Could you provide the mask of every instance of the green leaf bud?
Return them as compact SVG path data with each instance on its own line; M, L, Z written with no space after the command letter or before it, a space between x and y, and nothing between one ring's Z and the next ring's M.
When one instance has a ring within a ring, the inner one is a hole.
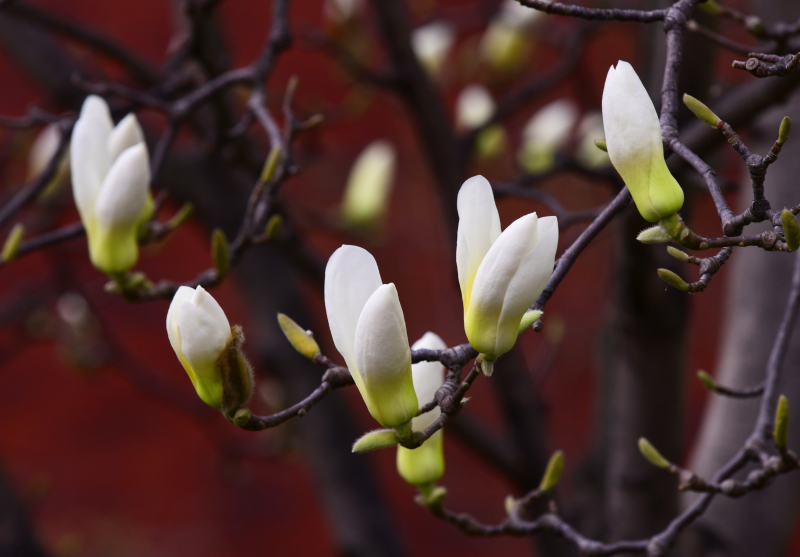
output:
M524 314L520 323L519 330L518 334L520 334L533 324L535 322L539 320L543 314L543 312L539 310L532 310L534 311L529 311Z
M784 117L780 125L778 142L782 145L786 142L791 131L791 120L788 116Z
M224 232L218 228L212 232L212 242L211 246L212 250L212 257L214 265L220 277L226 276L229 270L229 247L227 239Z
M781 213L781 221L783 228L785 240L789 251L796 251L800 245L800 225L792 212L784 208Z
M638 241L644 244L653 244L669 242L673 239L659 224L650 228L643 230L637 237Z
M261 181L265 183L269 181L273 176L280 160L282 150L280 146L272 148L264 164L260 178Z
M24 237L25 229L23 223L16 223L8 234L0 254L0 258L3 263L8 263L17 257L21 243Z
M667 269L657 269L658 276L665 282L669 285L679 290L686 292L689 290L689 286L683 279L673 272Z
M712 127L716 128L721 119L715 114L703 103L697 99L687 94L684 93L683 100L687 107L703 122Z
M270 217L265 227L264 240L270 240L276 237L280 230L283 222L283 220L280 214L275 214Z
M564 457L562 451L556 451L551 457L548 463L540 484L539 489L541 493L547 493L556 487L562 475L564 467Z
M397 434L393 429L380 429L366 433L353 444L352 452L357 453L364 453L372 451L397 445L399 441Z
M672 246L668 246L667 249L668 254L674 258L682 262L688 262L688 254Z
M606 141L602 140L596 140L595 143L596 147L601 150L605 152L607 152L607 145Z
M282 313L278 313L277 317L281 330L297 352L310 359L313 359L320 354L320 349L317 343L311 334L305 330L289 317Z
M190 202L188 202L183 204L167 223L167 226L171 229L177 228L185 223L194 213L194 205Z
M781 395L778 402L776 410L774 434L775 444L780 451L784 451L786 448L788 437L788 427L789 411L787 398L783 395Z
M641 453L651 464L663 469L670 469L670 464L650 442L645 438L643 437L639 439L638 446Z
M710 391L716 391L716 384L712 377L708 373L703 370L699 370L697 373L697 377L706 389Z

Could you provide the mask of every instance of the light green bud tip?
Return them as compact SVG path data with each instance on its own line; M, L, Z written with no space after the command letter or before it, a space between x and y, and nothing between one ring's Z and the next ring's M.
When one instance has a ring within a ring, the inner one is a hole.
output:
M282 218L280 214L275 214L270 217L265 227L264 240L270 240L276 237L282 225Z
M663 469L669 469L670 464L650 442L645 438L643 437L639 439L638 446L641 453L651 464Z
M596 140L595 143L596 147L601 150L605 152L607 152L607 145L606 141L602 140Z
M781 213L781 221L783 228L785 240L789 251L796 251L800 245L800 225L792 212L784 208Z
M669 242L673 239L659 224L650 228L643 230L637 237L638 241L645 244L653 244Z
M779 128L779 136L778 141L782 146L786 142L791 131L791 120L788 116L783 118Z
M776 412L775 421L774 436L776 445L779 450L785 450L788 438L788 425L789 413L788 402L785 396L781 395L778 402Z
M320 349L317 343L311 334L298 325L298 324L285 314L278 313L277 317L281 330L297 352L310 359L313 359L320 354Z
M167 224L170 229L174 229L177 228L186 222L192 215L194 211L194 207L191 201L183 204L173 217L169 220Z
M280 160L281 150L280 146L275 146L270 152L264 164L260 178L262 182L266 183L272 178Z
M540 484L539 489L541 493L547 493L556 487L562 475L564 467L564 457L562 451L556 451L551 457L548 463Z
M518 334L520 334L541 318L543 314L543 312L539 310L533 310L525 313L522 318L520 324Z
M715 114L703 103L697 99L687 94L684 93L683 100L687 107L702 121L712 127L716 128L721 119Z
M16 223L9 233L3 246L0 256L3 263L8 263L17 257L21 243L24 237L25 229L23 223Z
M212 241L211 246L213 263L220 277L226 276L229 270L229 255L228 242L224 232L220 229L216 228L212 234Z
M427 507L438 505L444 500L447 494L446 488L439 486L428 486L424 488L420 485L420 493L415 498L415 500L420 506Z
M504 501L504 505L506 513L510 516L515 511L516 505L516 499L511 495L507 495Z
M674 258L682 262L688 262L688 254L672 246L668 246L667 249L668 254Z
M352 452L357 453L364 453L397 445L399 441L397 434L393 429L382 429L369 432L360 437L353 445Z
M665 282L669 285L679 290L686 292L689 290L689 286L683 279L673 272L667 269L657 269L658 276Z
M697 373L697 377L706 389L710 391L716 391L716 384L712 377L708 373L703 370L699 370Z
M700 9L712 15L718 15L722 14L720 6L716 1L712 0L707 0L707 1L699 3L698 6Z

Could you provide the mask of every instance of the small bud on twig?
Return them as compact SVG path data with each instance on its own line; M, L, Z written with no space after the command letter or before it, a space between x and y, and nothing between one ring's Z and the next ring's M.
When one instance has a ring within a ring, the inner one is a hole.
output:
M397 445L399 441L397 434L393 429L380 429L366 433L353 444L352 452L357 453L364 453L372 451Z
M721 119L715 114L703 103L697 99L687 94L684 94L683 100L687 107L703 122L712 127L716 128Z
M260 178L262 182L266 183L272 178L280 160L281 150L281 146L275 146L270 152L264 164Z
M668 254L674 258L682 262L687 262L689 255L684 252L672 246L668 246L667 249Z
M605 152L607 152L607 145L606 141L600 140L594 142L597 148Z
M562 475L564 467L564 457L562 451L556 451L551 457L548 463L540 484L539 489L541 493L547 493L556 487Z
M789 251L796 251L800 245L800 225L792 212L784 208L781 213L781 221L783 228L785 240Z
M673 239L661 226L657 225L643 230L637 237L638 241L645 244L653 244L669 242Z
M788 423L789 415L788 402L785 396L781 395L778 402L776 410L775 421L774 435L776 447L781 451L785 451L788 438Z
M17 257L21 243L23 239L25 231L24 225L21 223L16 223L9 233L3 246L0 258L3 263L8 263Z
M277 317L281 330L297 352L312 360L320 354L320 349L317 343L311 334L305 330L289 317L282 313L278 313Z
M670 469L670 464L650 442L645 438L643 437L639 439L638 445L641 453L651 464L663 469Z
M218 273L220 278L226 276L229 270L229 248L227 239L224 232L218 228L212 232L212 257L214 265Z
M166 223L168 228L172 230L177 228L186 222L192 215L194 211L194 207L191 201L183 204L175 214Z
M520 323L519 330L519 335L535 322L539 320L543 314L543 312L539 310L532 310L534 311L529 311L524 314Z
M703 370L698 370L697 375L698 378L704 387L710 391L716 391L717 387L715 382L709 374Z
M688 285L683 279L673 272L667 269L657 269L658 276L665 282L669 285L677 289L682 291L687 292L689 289Z
M280 214L275 214L270 217L265 227L265 232L263 238L265 241L270 240L276 237L282 225L282 218Z
M791 120L788 116L784 117L780 125L778 142L782 145L786 142L791 131Z

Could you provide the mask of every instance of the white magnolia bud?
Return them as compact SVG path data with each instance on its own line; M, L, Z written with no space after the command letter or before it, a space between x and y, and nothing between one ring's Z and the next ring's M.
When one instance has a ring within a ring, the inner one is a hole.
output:
M495 19L500 22L509 27L521 30L532 30L548 15L541 11L521 5L517 0L504 0Z
M357 16L364 8L364 0L325 0L323 7L323 14L325 18L334 24L339 25L349 22Z
M428 72L435 76L439 74L455 41L455 31L450 24L439 21L435 21L426 25L414 29L411 35L411 45L417 57Z
M465 330L470 344L479 352L493 358L510 350L516 341L522 317L542 292L553 271L558 238L558 226L556 217L544 217L539 219L534 212L513 222L501 235L499 216L489 182L482 176L475 176L464 182L458 196L459 221L457 243L457 266L464 307Z
M444 463L442 430L439 429L419 447L414 450L399 446L397 456L397 466L399 474L411 485L424 485L438 480L444 474ZM413 382L417 397L421 406L433 400L436 392L444 383L445 368L440 362L420 362L412 365ZM414 344L413 349L423 349L444 350L448 346L433 332L428 332ZM437 406L432 410L413 419L411 425L413 431L422 431L432 424L439 416L442 410Z
M524 127L522 134L522 144L519 155L519 162L525 170L532 173L538 173L546 171L554 165L556 153L566 147L578 117L578 108L571 100L561 99L548 104L533 115Z
M472 84L461 90L456 102L456 127L466 130L478 128L488 122L494 114L496 106L491 94L485 86L478 84Z
M371 415L386 428L394 428L408 423L419 410L412 378L411 357L403 314L394 284L383 284L375 260L370 253L359 247L344 245L332 255L326 267L325 280L325 305L334 344L344 359Z
M377 224L384 216L388 207L392 186L394 181L396 165L396 152L394 148L388 141L379 140L371 143L362 151L351 168L341 207L341 215L345 224L351 227L368 227Z
M220 360L233 339L231 327L225 313L213 297L199 285L196 290L182 285L175 294L168 311L166 324L169 340L177 356L190 378L200 398L209 405L215 408L221 408L223 397L223 378L220 366Z
M578 162L583 166L590 169L598 169L606 167L610 164L610 160L606 151L598 148L596 144L597 141L605 141L602 113L598 111L591 111L584 115L578 127L578 141L576 146L575 155Z
M57 151L61 137L60 127L54 123L43 128L32 144L28 159L28 180L32 180L44 171ZM62 183L69 169L68 146L67 151L63 152L57 166L56 171L51 180L42 192L39 198L46 198Z
M122 273L134 265L138 256L137 231L139 224L152 212L152 201L149 190L150 177L149 158L141 129L134 115L129 113L115 128L112 123L108 107L103 99L93 95L86 98L72 134L70 158L74 198L87 234L91 259L95 267L107 273Z
M619 60L617 68L611 67L608 72L603 93L602 107L607 149L610 160L626 184L640 213L645 220L653 222L676 213L682 206L684 199L683 190L668 170L664 157L660 123L654 106L646 90L631 65Z

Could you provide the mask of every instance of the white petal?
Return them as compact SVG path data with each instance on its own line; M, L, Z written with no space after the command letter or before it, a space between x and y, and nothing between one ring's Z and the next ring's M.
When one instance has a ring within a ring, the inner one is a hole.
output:
M180 306L182 301L191 299L195 293L195 289L185 286L180 286L176 292L170 305L167 315L166 322L166 326L170 343L179 359L184 363L184 358L181 346L180 330L178 326L178 317Z
M500 323L509 320L514 321L514 326L518 328L522 316L536 300L544 289L553 271L558 240L558 226L556 217L551 216L538 219L538 242L523 259L508 286L503 303L503 309L500 316Z
M360 377L354 354L354 346L358 321L364 307L370 297L382 284L377 264L373 256L361 247L342 245L330 258L326 267L324 292L326 311L332 336L334 343L354 377L359 381Z
M490 183L482 176L478 175L466 180L460 189L457 200L459 219L457 238L457 251L456 255L459 281L461 287L465 313L468 307L474 279L482 260L500 234L500 220Z
M147 200L150 178L149 162L146 147L141 143L124 151L114 163L107 175L98 194L95 206L95 216L97 221L109 227L124 227L133 225L138 221Z
M395 285L391 283L380 286L370 297L364 306L356 327L354 349L357 366L364 379L365 385L368 391L379 389L382 384L393 383L408 370L410 363L410 352L404 317Z
M499 316L505 300L507 291L522 262L525 258L538 243L537 225L538 221L537 214L533 213L522 217L510 225L498 238L486 254L474 280L470 309L474 308L482 313L490 313Z
M473 129L481 126L487 122L494 114L496 106L494 100L486 87L478 84L472 84L461 90L456 102L456 126L462 129Z
M32 178L40 174L50 162L57 149L60 142L61 134L59 126L55 124L52 124L47 126L39 133L31 147L28 159L28 177Z
M185 357L194 370L198 372L213 366L232 339L231 328L227 318L216 300L201 287L198 287L190 299L183 298L180 302L178 313L178 325L181 341L181 348Z
M437 390L442 386L445 376L445 368L440 362L420 362L412 365L413 381L418 400L420 406L425 405L433 399ZM423 349L443 350L448 347L439 336L431 332L427 332L423 337L414 343L413 349ZM412 420L412 428L416 431L423 430L434 422L441 412L440 408L436 407L431 411Z
M70 150L71 172L74 198L82 219L90 218L94 204L104 179L110 168L110 161L107 150L107 144L113 125L106 102L98 96L90 95L84 101L80 115L73 129Z
M140 143L144 144L144 134L138 121L134 113L130 113L122 119L112 131L107 143L109 157L112 162L118 158L122 152L131 147Z

